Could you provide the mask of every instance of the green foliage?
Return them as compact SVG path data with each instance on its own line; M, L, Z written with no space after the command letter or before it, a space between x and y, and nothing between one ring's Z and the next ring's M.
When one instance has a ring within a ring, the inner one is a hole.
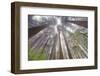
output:
M35 50L29 49L28 52L28 60L45 60L46 58L45 53L43 53L43 49L33 49Z
M83 33L80 33L80 31L76 31L73 35L73 37L76 41L77 40L78 43L83 47L85 48L83 49L87 49L88 47L88 33L87 32Z

